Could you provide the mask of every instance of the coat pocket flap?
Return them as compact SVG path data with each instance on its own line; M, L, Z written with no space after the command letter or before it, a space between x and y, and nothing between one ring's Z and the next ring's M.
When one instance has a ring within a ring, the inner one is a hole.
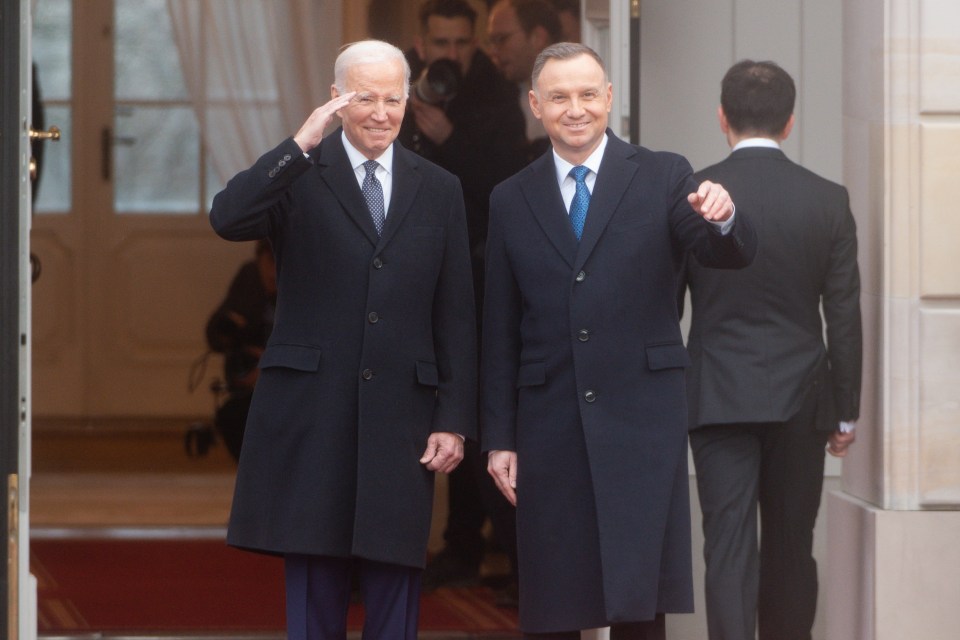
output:
M318 371L322 352L319 348L302 345L282 344L269 345L260 358L259 368L282 367L303 371Z
M424 361L416 361L416 373L418 383L428 386L438 386L439 382L439 376L436 363Z
M691 365L689 353L682 343L665 344L651 345L646 347L646 353L649 370L659 370L673 368L685 368Z
M545 364L541 362L522 363L519 369L516 384L517 388L531 386L544 385L546 376L545 371Z

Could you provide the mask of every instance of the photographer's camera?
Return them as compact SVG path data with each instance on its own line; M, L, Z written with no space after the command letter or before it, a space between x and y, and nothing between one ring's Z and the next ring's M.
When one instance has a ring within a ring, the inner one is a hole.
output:
M417 98L429 104L437 106L443 105L455 97L462 79L459 64L455 61L444 58L436 60L424 69L420 76L414 84L414 92Z

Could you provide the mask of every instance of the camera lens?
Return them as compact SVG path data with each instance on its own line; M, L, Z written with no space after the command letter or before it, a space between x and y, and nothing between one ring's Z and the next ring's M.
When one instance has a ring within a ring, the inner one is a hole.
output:
M435 61L425 68L414 85L415 94L421 100L433 105L439 105L449 101L455 96L460 84L461 76L459 64L452 60L442 58Z

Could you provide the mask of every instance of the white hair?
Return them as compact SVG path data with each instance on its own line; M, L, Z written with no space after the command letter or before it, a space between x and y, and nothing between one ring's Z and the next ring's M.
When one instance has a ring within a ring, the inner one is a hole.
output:
M409 65L402 51L393 45L379 40L364 40L345 45L342 49L335 62L335 86L340 93L346 93L345 79L347 70L354 66L364 64L378 64L395 61L400 63L404 71L404 98L409 97L410 77L411 73Z

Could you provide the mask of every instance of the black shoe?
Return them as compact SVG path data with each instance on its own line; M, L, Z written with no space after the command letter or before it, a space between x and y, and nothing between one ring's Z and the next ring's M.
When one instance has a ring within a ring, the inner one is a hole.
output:
M428 592L440 587L460 587L473 586L479 583L479 562L467 562L448 549L444 549L428 563L422 575L422 589Z

